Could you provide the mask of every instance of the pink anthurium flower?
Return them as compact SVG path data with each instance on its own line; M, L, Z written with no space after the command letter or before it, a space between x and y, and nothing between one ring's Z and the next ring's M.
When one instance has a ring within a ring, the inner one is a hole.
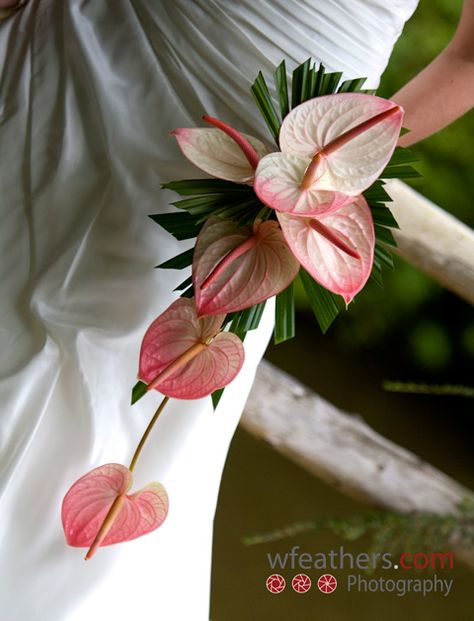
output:
M357 196L351 203L340 208L315 217L299 217L291 214L279 213L277 215L284 236L293 253L304 268L310 273L313 278L330 291L342 295L347 305L363 287L370 276L373 260L375 240L373 220L370 210L363 196Z
M130 495L126 495L132 483L132 472L123 465L111 463L95 468L75 482L68 491L62 503L62 523L67 542L70 546L90 548L85 558L90 559L98 547L131 540L156 530L164 521L168 512L168 496L163 486L159 483L150 483L140 490Z
M232 381L241 369L244 359L244 349L241 341L235 334L220 331L226 314L216 315L212 317L198 317L194 299L179 298L153 322L146 332L141 346L138 378L148 384L147 390L155 389L167 396L183 399L195 399L204 397L225 386Z
M232 221L225 221L218 218L210 218L198 235L193 257L193 284L199 315L213 315L241 310L263 301L285 289L298 274L299 264L291 253L276 221L255 222L252 226L239 227Z
M172 133L176 138L183 153L193 164L205 172L215 177L237 183L252 183L259 159L269 152L266 146L258 139L246 134L241 133L219 120L206 115L202 118L216 127L214 128L176 128Z
M255 176L254 189L261 201L278 211L306 216L321 214L341 207L349 202L347 196L356 196L369 187L378 177L388 162L395 148L402 124L403 110L393 102L374 96L357 93L342 93L314 98L299 105L287 115L282 125L279 137L281 152L269 154L260 160Z

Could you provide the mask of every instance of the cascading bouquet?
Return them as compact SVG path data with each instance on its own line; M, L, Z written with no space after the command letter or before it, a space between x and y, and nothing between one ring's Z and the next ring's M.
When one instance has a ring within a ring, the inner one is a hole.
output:
M393 268L392 258L385 245L396 245L390 229L398 226L386 204L391 199L383 187L383 178L416 176L410 151L395 147L402 127L403 111L398 105L362 89L364 78L341 82L342 73L327 73L321 64L317 70L310 58L293 72L290 103L285 62L273 74L280 111L279 115L261 72L250 89L278 148L278 151L210 116L203 117L213 128L179 128L172 132L186 158L213 178L169 182L163 186L185 197L173 203L181 212L150 216L178 240L197 238L195 246L157 267L182 270L192 264L192 276L176 288L183 293L149 326L141 344L138 381L132 392L132 404L153 389L165 395L139 443L130 465L108 464L96 468L74 483L63 500L62 523L69 546L88 547L87 560L101 546L130 540L159 528L168 513L168 498L163 485L154 482L129 496L133 469L147 437L169 398L196 399L211 395L216 407L224 388L236 377L244 361L243 339L248 331L257 328L267 299L276 295L275 342L280 343L295 335L294 282L298 277L323 332L372 277L380 285L382 264Z

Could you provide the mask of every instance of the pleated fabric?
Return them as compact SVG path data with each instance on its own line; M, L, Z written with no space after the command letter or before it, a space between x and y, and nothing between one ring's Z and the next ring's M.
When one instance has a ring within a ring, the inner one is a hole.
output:
M200 125L203 112L216 116L242 130L270 140L248 90L259 69L268 77L284 57L290 69L310 56L323 62L329 70L343 70L346 78L366 75L370 86L376 86L396 40L416 4L415 0L115 0L111 2L34 0L0 27L0 52L3 62L0 85L0 144L1 152L0 301L1 505L0 616L3 621L81 621L85 619L208 620L213 515L225 457L258 364L271 334L273 305L270 301L260 329L245 340L246 364L214 412L208 399L190 402L172 400L152 433L135 472L135 488L155 479L162 482L170 495L170 513L164 525L156 532L133 542L101 549L90 563L82 562L83 551L66 546L60 522L61 500L71 483L92 468L111 461L128 464L134 448L160 397L150 394L131 409L130 392L136 378L140 340L148 324L176 298L173 288L184 279L183 272L155 270L154 266L191 246L192 241L179 243L149 220L148 214L168 211L176 196L160 187L167 180L204 176L184 160L169 133L173 128Z

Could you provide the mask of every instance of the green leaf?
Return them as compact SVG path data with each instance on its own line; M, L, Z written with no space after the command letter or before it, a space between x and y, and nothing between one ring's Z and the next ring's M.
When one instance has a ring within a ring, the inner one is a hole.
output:
M392 271L394 270L394 265L393 258L389 251L384 247L378 244L375 244L374 253L375 258L382 264Z
M367 78L365 77L358 78L344 81L339 87L337 93L351 92L360 92L361 89Z
M222 388L215 391L211 394L211 397L213 405L214 410L216 409L219 402L224 392L225 388Z
M274 75L274 79L276 87L279 100L281 119L283 120L290 110L289 105L288 88L287 81L286 68L286 64L284 59L281 64L276 68Z
M316 87L318 75L318 71L316 69L314 64L310 72L310 95L309 99L314 97L314 92Z
M342 72L334 72L325 74L322 84L320 88L320 95L327 95L335 93L339 84L340 80L342 76Z
M374 258L372 270L370 275L370 279L374 281L379 287L383 288L383 283L382 266L388 267L389 269L393 271L394 265L392 256L388 250L384 247L377 243L374 250Z
M228 182L222 182L229 185L230 190L221 184L207 188L214 190L209 194L191 195L195 190L201 192L206 189L205 185L197 186L195 180L184 181L182 187L179 182L173 182L166 184L168 188L184 193L188 198L176 201L173 205L187 212L195 218L194 222L197 229L212 215L223 218L231 218L237 222L242 223L253 222L257 214L265 205L257 198L252 187ZM201 180L207 184L209 180ZM170 221L173 226L176 222ZM189 233L194 229L190 228Z
M311 58L306 62L309 62L307 71L303 72L302 78L301 89L301 102L304 102L312 98L312 88L314 88L315 78L313 78L315 72L311 65Z
M323 333L325 333L340 311L345 308L345 304L343 300L340 296L334 294L321 286L301 267L299 277L301 281L316 319Z
M193 215L200 216L204 215L207 217L211 215L216 215L217 211L224 209L231 211L238 211L250 204L260 207L262 204L255 195L253 188L249 187L247 193L241 192L217 194L213 194L189 198L172 203L174 206L187 211Z
M378 241L397 248L397 244L390 229L387 228L378 224L375 224L374 227L376 240Z
M254 220L260 220L264 221L270 219L275 214L274 210L273 210L268 207L264 205L256 215Z
M300 65L293 71L292 78L292 97L291 101L292 109L307 99L311 97L310 89L311 79L311 58L308 58L305 62Z
M382 172L379 177L383 179L394 178L404 179L415 178L419 178L421 175L415 168L410 165L399 165L395 166L388 164L386 168Z
M193 256L194 248L191 248L176 256L156 266L156 268L167 269L182 269L192 264L192 260Z
M409 148L399 147L397 146L394 151L388 165L396 165L410 163L415 162L420 160Z
M234 198L235 195L230 193L216 193L212 194L195 196L191 198L183 199L170 203L179 209L185 210L194 215L200 215L204 213L209 213L218 206L224 204L228 204L231 199L240 200L243 195L242 193L237 193L237 199Z
M197 223L196 218L186 212L179 213L153 214L149 216L149 217L179 240L183 240L196 237L201 227Z
M245 326L247 331L254 330L258 328L266 305L266 301L263 301L247 310L248 315Z
M314 97L319 96L323 93L321 93L321 88L323 83L325 72L325 66L320 63L318 71L316 73L316 78L313 90L312 96Z
M232 315L232 321L229 330L238 336L243 340L247 332L258 328L265 306L265 301L260 303L242 311L239 311Z
M280 128L280 122L268 89L268 87L262 73L260 71L255 81L251 87L251 91L263 117L277 145Z
M224 219L231 218L232 220L239 221L243 219L247 219L249 215L253 214L254 218L264 205L255 196L248 200L243 200L233 203L229 203L219 208L214 208L207 214L196 219L198 224L207 220L212 215Z
M189 288L184 291L183 292L180 297L185 298L190 298L194 296L194 290L192 284Z
M364 196L368 203L375 202L391 202L392 198L389 195L384 188L384 184L382 180L377 180L366 190L363 193Z
M380 288L383 288L383 282L381 266L374 261L374 262L370 276L370 279L374 281Z
M274 341L276 345L294 337L295 335L295 317L294 294L294 285L292 282L287 288L276 296L275 324L274 335Z
M138 381L135 385L132 390L131 402L132 406L135 403L144 396L147 392L147 384L141 381Z
M192 276L190 276L187 278L172 291L182 291L188 288L192 283Z
M262 212L263 208L257 211L253 208L246 211L242 211L236 219L237 224L241 225L249 225L253 224L256 219L258 219L258 214Z
M370 205L370 207L373 218L375 224L379 224L387 227L394 228L400 228L389 208L388 208L382 204L377 206Z
M241 191L245 192L249 192L249 186L224 180L209 178L200 179L182 180L173 181L162 184L162 188L171 190L182 196L191 195L230 192L237 192Z

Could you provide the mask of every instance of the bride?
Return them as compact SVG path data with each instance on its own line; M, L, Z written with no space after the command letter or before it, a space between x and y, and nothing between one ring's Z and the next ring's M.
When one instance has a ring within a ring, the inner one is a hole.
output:
M284 57L291 68L311 56L331 70L343 70L345 78L368 76L367 88L376 87L401 29L416 7L417 0L241 0L121 0L113 3L72 0L31 0L0 26L0 45L4 61L1 84L2 117L0 140L5 151L1 167L2 207L2 320L1 401L3 405L1 493L2 564L0 610L3 621L73 621L132 618L201 621L208 619L213 516L225 456L273 325L270 304L259 330L247 336L245 368L227 389L215 413L209 398L190 402L172 400L152 433L135 472L135 490L152 480L162 481L170 496L170 512L163 526L152 534L125 544L100 549L91 562L83 563L83 551L66 546L60 520L61 501L69 486L84 473L106 462L126 463L160 397L155 393L130 408L130 394L137 372L139 346L147 325L177 297L173 290L183 278L181 272L154 270L154 266L188 248L154 225L147 215L167 211L174 196L160 187L163 182L200 175L182 156L170 133L173 128L199 126L204 113L223 119L238 129L267 139L265 128L248 90L259 69L268 76ZM469 0L452 46L415 80L393 98L406 108L405 125L414 127L406 142L422 139L468 109L473 103L461 85L472 72L472 51L466 55L474 4ZM446 103L438 78L449 74L460 90L455 102Z

